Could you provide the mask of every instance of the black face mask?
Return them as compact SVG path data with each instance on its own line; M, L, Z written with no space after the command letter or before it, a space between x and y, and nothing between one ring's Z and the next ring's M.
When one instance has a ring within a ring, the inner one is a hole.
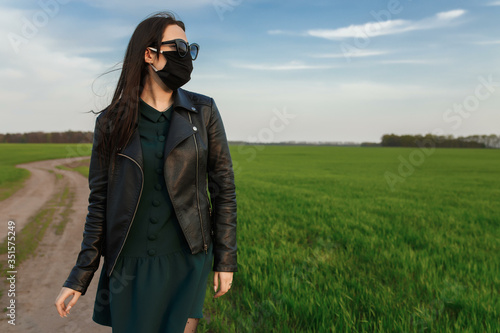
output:
M185 84L190 80L190 76L193 70L192 60L189 54L184 57L180 57L177 51L162 52L167 61L165 66L160 70L156 69L152 64L150 64L164 84L169 88L174 91Z

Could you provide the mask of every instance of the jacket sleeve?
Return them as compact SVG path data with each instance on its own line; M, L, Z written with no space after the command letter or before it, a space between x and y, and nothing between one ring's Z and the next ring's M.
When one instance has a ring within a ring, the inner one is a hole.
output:
M211 115L207 130L209 149L208 162L208 183L213 209L213 224L214 258L213 271L237 272L237 246L236 233L237 211L235 185L233 167L228 144L224 127L219 111L213 99L212 98Z
M99 267L100 259L104 242L108 175L109 158L106 155L101 166L98 159L98 147L100 136L104 135L99 117L97 117L94 131L93 142L89 171L89 186L90 190L88 212L83 233L83 239L76 263L69 275L63 286L73 289L80 292L84 295L95 273Z

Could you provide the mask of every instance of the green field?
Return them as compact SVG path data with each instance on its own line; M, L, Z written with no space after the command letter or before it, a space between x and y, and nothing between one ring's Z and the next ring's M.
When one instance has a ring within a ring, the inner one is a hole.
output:
M225 300L211 299L212 292L208 289L205 306L212 319L209 327L215 332L500 332L500 221L500 150L436 149L422 161L418 161L419 151L411 148L374 148L271 146L259 147L231 147L235 164L238 207L238 252L239 272L235 273L233 287ZM399 175L400 157L418 162L411 175L407 172ZM391 189L386 180L386 171L405 179Z
M437 149L428 155L418 149L410 148L315 147L311 146L231 146L236 178L238 209L238 256L239 272L235 273L232 290L221 298L213 299L212 274L209 278L204 313L197 332L500 332L500 204L500 150Z

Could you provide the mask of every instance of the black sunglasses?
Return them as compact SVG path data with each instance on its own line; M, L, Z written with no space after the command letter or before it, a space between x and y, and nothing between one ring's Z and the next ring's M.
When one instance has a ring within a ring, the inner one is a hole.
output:
M200 46L196 43L189 44L182 39L175 39L173 40L172 40L161 42L161 45L174 44L176 45L176 49L180 57L182 58L186 56L189 53L193 61L197 58ZM152 47L148 47L151 49L156 52L158 52L157 48ZM171 51L160 51L160 53L169 52Z

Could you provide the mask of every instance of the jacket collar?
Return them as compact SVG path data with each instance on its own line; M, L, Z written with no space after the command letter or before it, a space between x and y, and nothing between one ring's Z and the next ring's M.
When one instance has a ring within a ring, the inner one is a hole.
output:
M178 88L174 93L174 109L177 108L181 108L194 112L198 112L196 108L194 106L192 101L188 96L186 91L180 88Z
M197 113L198 111L194 106L192 101L184 90L179 88L174 94L174 108L171 115L169 129L166 140L164 154L165 161L169 154L177 145L188 137L195 133L193 126L186 117L182 115L182 110L184 110ZM136 127L127 145L123 149L121 153L128 156L137 162L142 169L144 169L144 164L140 139L140 134L137 127Z

